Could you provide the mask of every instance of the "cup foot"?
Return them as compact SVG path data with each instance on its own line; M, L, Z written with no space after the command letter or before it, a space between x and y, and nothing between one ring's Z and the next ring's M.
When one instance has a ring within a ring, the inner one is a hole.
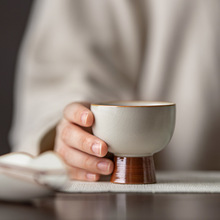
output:
M125 184L149 184L156 183L155 168L154 163L153 156L141 157L122 157L114 156L114 159L115 167L111 177L111 181L112 183Z

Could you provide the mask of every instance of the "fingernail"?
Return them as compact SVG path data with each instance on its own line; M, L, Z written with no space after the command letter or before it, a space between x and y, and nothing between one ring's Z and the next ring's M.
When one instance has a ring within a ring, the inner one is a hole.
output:
M100 156L101 154L101 144L100 143L96 143L92 145L92 150L95 154Z
M110 164L106 162L99 162L97 165L98 169L100 169L102 171L108 171L110 166Z
M86 124L88 116L88 112L84 112L81 116L81 120L83 124Z
M92 174L88 173L87 175L86 173L86 178L91 181L97 180L96 179L96 174Z

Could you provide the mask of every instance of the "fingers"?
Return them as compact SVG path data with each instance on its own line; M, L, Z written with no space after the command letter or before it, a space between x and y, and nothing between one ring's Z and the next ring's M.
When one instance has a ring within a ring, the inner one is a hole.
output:
M68 171L70 179L78 180L91 181L98 181L100 177L100 175L95 173L91 173L83 169L78 168L69 166L68 169Z
M65 109L64 110L63 115L64 113L64 118L70 122L77 124L84 127L88 127L92 126L94 119L94 117L91 111L86 107L83 104L79 103L72 103L68 105L67 105Z
M57 138L56 140L55 151L60 154L63 159L66 163L68 171L69 177L71 179L87 181L98 181L100 177L101 176L97 173L94 173L84 169L76 167L69 165L70 164L67 160L66 156L64 155L68 154L68 151L69 147L64 144L61 139Z
M58 148L57 147L57 151L63 158L69 166L79 168L87 171L87 173L100 174L104 175L108 175L112 173L113 169L114 166L112 161L108 159L104 158L99 158L80 151L73 148L68 147L63 145L62 147Z
M112 161L103 157L107 154L108 150L107 144L103 141L96 137L92 135L90 130L92 125L94 121L94 117L92 113L89 109L89 104L83 103L70 103L64 110L63 114L63 118L57 126L55 144L55 149L62 157L67 164L69 168L70 178L74 179L92 181L96 181L100 178L100 174L103 175L108 175L112 173L114 165Z
M88 133L81 128L73 124L67 123L66 123L62 130L61 137L65 144L71 147L87 153L93 155L100 157L104 157L107 154L108 150L106 143L94 136Z

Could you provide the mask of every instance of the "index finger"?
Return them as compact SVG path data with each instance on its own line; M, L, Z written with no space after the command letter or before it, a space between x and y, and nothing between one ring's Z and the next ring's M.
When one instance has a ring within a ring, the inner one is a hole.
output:
M89 104L87 103L78 103L74 102L76 103L72 103L66 106L63 112L64 118L69 121L75 124L77 124L84 127L88 127L92 126L94 119L93 113L89 110Z

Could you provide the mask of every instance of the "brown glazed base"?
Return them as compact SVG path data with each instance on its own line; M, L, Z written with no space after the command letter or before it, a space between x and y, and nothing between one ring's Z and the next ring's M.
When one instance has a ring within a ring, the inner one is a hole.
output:
M153 156L143 157L121 157L115 156L114 159L115 167L113 173L111 177L111 183L128 184L149 184L156 183L155 170Z

